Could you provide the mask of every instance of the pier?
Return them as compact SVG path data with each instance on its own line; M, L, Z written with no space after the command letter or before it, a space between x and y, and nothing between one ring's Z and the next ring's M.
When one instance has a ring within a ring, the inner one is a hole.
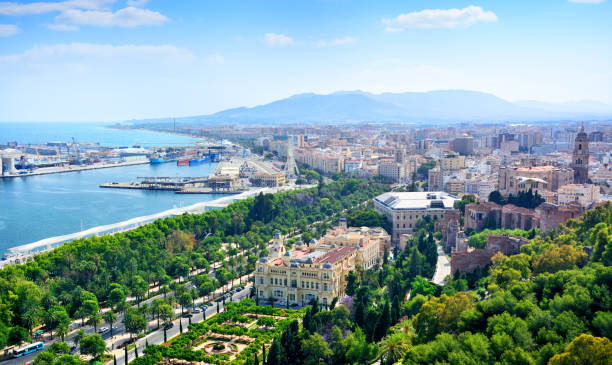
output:
M246 189L238 187L238 179L233 176L223 176L213 175L209 177L137 177L142 181L134 182L114 182L101 184L100 188L138 189L143 190L151 190L174 191L178 193L186 194L227 193L231 194L244 192Z

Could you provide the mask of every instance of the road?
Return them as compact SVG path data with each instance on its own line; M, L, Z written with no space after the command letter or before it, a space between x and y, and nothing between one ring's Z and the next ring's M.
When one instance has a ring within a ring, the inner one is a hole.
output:
M144 338L140 339L136 342L139 355L143 356L143 352L146 342L157 345L164 342L163 329L161 328L154 331ZM180 317L173 321L174 326L165 332L168 340L175 336L179 335L180 330L179 321L182 321L184 332L186 332L189 322L187 318ZM247 285L241 292L235 293L232 297L232 301L235 302L241 301L249 295L251 289L251 285ZM111 351L117 357L117 364L124 364L124 349L116 349ZM213 306L206 311L206 319L217 313L217 307L215 302L213 302ZM203 313L193 314L192 323L197 323L204 320ZM135 356L134 349L128 352L128 361L134 360ZM224 310L222 301L220 304L220 311ZM113 364L113 359L107 363L109 364Z
M451 265L446 254L441 246L437 245L438 258L435 273L432 280L434 284L441 285L445 284L445 278L451 274Z

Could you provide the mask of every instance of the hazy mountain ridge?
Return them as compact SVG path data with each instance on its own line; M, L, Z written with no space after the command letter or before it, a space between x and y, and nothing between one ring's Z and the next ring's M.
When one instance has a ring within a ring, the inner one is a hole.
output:
M528 122L558 120L601 120L612 119L612 105L591 101L582 101L562 103L548 103L528 100L526 101L510 102L488 93L464 90L439 90L441 91L373 94L361 91L341 91L330 94L303 93L269 103L252 107L238 107L207 115L176 118L178 123L227 123L236 122L249 123L304 123L313 122L334 123L367 121L380 122L500 122L504 121L519 122ZM132 121L137 124L163 122L171 120L167 118Z

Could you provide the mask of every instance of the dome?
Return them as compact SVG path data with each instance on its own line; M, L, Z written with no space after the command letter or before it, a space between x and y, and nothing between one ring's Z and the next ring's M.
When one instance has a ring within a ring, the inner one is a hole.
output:
M311 239L310 244L315 244L318 242L314 239Z
M323 264L323 268L326 269L331 269L332 267L332 265L328 262L327 262Z
M291 255L293 254L289 251L288 251L283 255L287 257L293 256Z
M268 258L266 257L262 257L260 260L261 263L266 263L268 262Z

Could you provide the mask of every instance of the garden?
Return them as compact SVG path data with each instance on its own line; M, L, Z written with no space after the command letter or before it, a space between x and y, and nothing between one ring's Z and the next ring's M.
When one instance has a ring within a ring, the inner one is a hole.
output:
M304 310L280 309L265 306L257 306L253 300L247 299L239 303L227 303L225 311L211 317L206 321L189 325L189 331L161 345L150 345L145 350L146 355L131 362L136 365L141 365L178 360L211 364L243 364L270 345L275 336L280 335L290 322L296 319L300 320L304 314Z

